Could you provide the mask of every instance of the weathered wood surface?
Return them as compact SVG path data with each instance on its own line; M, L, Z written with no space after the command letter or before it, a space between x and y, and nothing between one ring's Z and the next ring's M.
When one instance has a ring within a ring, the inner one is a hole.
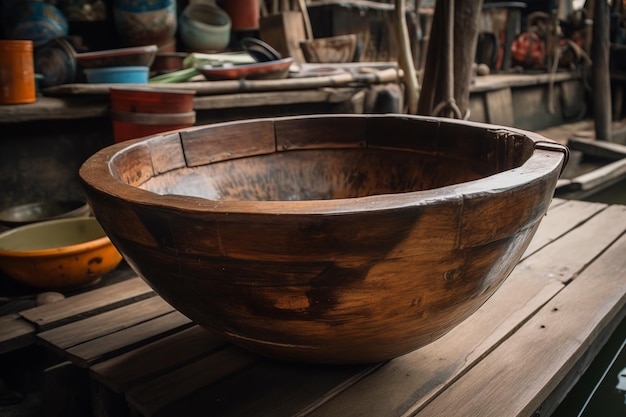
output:
M154 292L141 278L134 278L115 285L103 287L98 290L84 293L63 299L53 304L46 304L20 312L21 316L35 325L40 329L44 330L91 316L125 305L154 296Z
M10 315L0 316L0 354L21 348L29 345L34 342L36 333L36 327L31 323L23 319L17 314L8 314Z
M144 300L108 311L98 315L70 323L64 326L55 328L38 333L39 340L51 347L60 350L65 350L99 337L112 333L143 322L147 320L167 314L175 310L160 297L152 297Z
M554 200L524 257L501 287L479 310L441 339L401 357L377 364L344 366L299 364L266 359L231 346L197 326L179 328L166 336L125 343L131 334L149 322L126 323L120 328L111 324L119 320L108 312L85 319L90 325L77 327L101 327L107 330L83 338L91 347L112 348L112 354L92 355L89 363L77 359L70 351L82 345L57 349L79 366L89 366L92 381L111 391L112 397L144 416L293 416L441 416L445 415L530 416L538 406L551 400L552 393L567 375L581 374L588 363L587 352L597 352L604 338L599 336L615 326L626 315L626 282L623 278L626 222L626 207L576 201ZM57 338L60 347L69 345L63 338ZM68 331L74 336L74 325L67 324ZM93 404L99 409L107 409L101 404Z
M505 126L514 126L515 122L513 112L510 111L513 107L513 100L511 90L510 88L503 88L503 89L487 92L485 95L486 109L489 123Z
M626 267L626 239L622 235L608 250L599 252L600 258L577 276L519 329L458 381L453 384L425 408L419 415L425 417L457 414L462 415L501 416L531 416L543 401L557 386L597 337L601 330L615 320L621 321L626 314L626 281L622 275ZM623 224L626 220L626 210L623 206L606 209L603 216L593 219L589 223L601 223L605 234L615 238L622 234L610 233L608 229L617 222ZM583 255L579 243L582 239L571 243L571 253ZM603 246L599 239L594 238L590 245L595 248ZM546 349L546 339L550 341L552 349ZM472 392L472 401L467 401L468 392ZM516 386L509 385L511 380L516 380ZM620 232L624 232L624 227L619 227ZM531 361L532 365L523 365Z
M143 280L137 277L131 272L129 279L111 285L105 286L60 300L54 303L45 304L9 315L0 316L0 353L12 351L30 345L37 340L36 335L40 332L83 320L86 318L149 298L154 297L155 293Z
M626 208L619 206L592 216L582 211L578 221L571 224L572 230L519 264L497 293L471 317L437 342L395 360L362 382L316 411L313 416L334 415L355 416L368 414L383 416L406 416L416 414L435 398L446 393L449 387L477 364L489 357L494 349L518 331L521 326L538 312L552 309L546 305L599 255L605 251L626 229ZM505 361L501 364L512 367L509 381L498 380L510 390L505 396L473 402L477 392L482 390L482 385L475 385L466 391L463 398L454 398L456 407L461 409L463 400L478 408L486 402L513 406L516 395L511 394L520 387L527 369L536 367L538 356L513 363ZM533 340L547 354L560 354L560 345L551 343L550 332L543 332L543 341ZM469 412L456 414L456 410L452 414L444 412L431 415L484 415ZM619 293L626 290L623 286L613 284L612 289ZM548 224L553 217L548 213L544 222ZM602 304L606 301L598 297L595 302ZM578 341L581 348L587 346L584 341ZM522 355L527 351L521 348L518 354ZM577 335L574 331L570 336L575 340ZM362 398L368 398L367 405L362 402ZM518 415L505 412L499 415ZM540 385L544 382L537 379L536 384ZM623 306L624 300L615 302ZM539 398L548 392L540 392ZM544 377L551 377L548 371Z
M155 340L165 337L170 334L178 332L193 325L190 319L187 318L177 311L173 311L163 315L153 318L130 327L126 327L114 333L109 333L99 338L80 343L72 347L65 349L71 361L81 367L87 367L92 363L114 356L119 353L127 351L133 347L140 346Z

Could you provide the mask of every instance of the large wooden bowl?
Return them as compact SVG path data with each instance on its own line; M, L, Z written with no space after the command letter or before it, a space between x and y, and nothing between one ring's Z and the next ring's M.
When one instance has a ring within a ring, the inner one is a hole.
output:
M481 306L503 282L525 250L549 204L568 149L530 132L452 120L400 115L332 115L250 120L202 126L113 145L96 153L81 167L80 174L93 212L125 259L163 298L199 324L238 345L275 358L330 363L361 363L385 360L411 351L439 338Z

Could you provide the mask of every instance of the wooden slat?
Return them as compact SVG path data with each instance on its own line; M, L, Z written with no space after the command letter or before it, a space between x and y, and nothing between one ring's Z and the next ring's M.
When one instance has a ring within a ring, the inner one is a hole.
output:
M17 314L8 314L10 315L0 316L0 345L0 354L12 351L32 344L35 340L36 329L34 325L23 319Z
M194 110L208 110L249 107L278 105L299 104L304 103L308 104L315 103L336 103L348 101L353 97L358 90L354 88L326 88L322 89L292 91L257 93L252 93L230 94L218 96L199 96L194 99Z
M82 367L86 367L95 362L112 357L136 347L147 344L161 337L164 337L192 325L191 320L177 311L172 312L156 318L86 342L67 349L66 353L72 362L76 365Z
M582 152L586 155L609 159L618 160L626 157L626 148L623 144L607 141L599 141L594 139L588 139L572 137L568 139L568 146L573 150L577 150Z
M91 366L90 371L92 378L119 394L133 386L145 381L154 376L165 373L204 356L208 355L219 348L223 347L225 343L199 326L195 326L180 332L95 365Z
M41 330L47 329L117 308L155 295L154 291L141 279L137 277L112 285L103 287L64 299L57 302L40 306L20 312L21 316L34 324Z
M326 123L315 117L296 117L284 120L276 120L275 125L276 149L282 151L299 149L342 148L360 148L365 147L367 119L347 116L338 117L331 123Z
M425 408L418 416L423 417L453 415L473 416L530 416L582 356L605 326L625 310L626 302L626 282L622 273L626 268L626 237L622 236L620 240L554 298L511 337Z
M180 133L187 165L190 167L212 163L231 159L235 157L245 157L255 155L261 155L274 152L276 148L274 126L272 120L262 120L260 121L247 121L215 126L205 126L195 129L187 130Z
M551 206L538 232L531 242L522 258L525 258L579 225L580 221L585 221L589 218L605 208L607 205L577 201L561 200L559 205Z
M314 416L340 415L345 416L375 415L380 417L409 415L416 412L488 354L563 288L565 283L572 279L590 263L612 242L623 233L626 226L626 213L622 207L610 207L520 263L498 291L474 314L440 339L423 348L391 361L376 372L310 414ZM451 415L473 415L455 413ZM551 223L548 216L544 221Z
M507 126L514 126L515 122L514 115L512 111L513 105L512 93L510 87L497 90L491 91L485 93L486 108L488 117L488 122L492 124Z
M168 373L155 378L143 384L134 387L125 393L129 404L145 416L151 416L166 405L178 400L203 387L249 366L258 360L257 356L244 350L231 345L208 356Z
M62 352L71 347L126 328L168 313L175 309L159 297L153 297L148 299L72 323L37 334L39 340L50 347Z
M489 91L495 89L518 87L533 86L554 82L558 83L569 80L578 79L582 77L574 72L560 72L555 74L546 73L536 74L497 74L475 77L475 81L470 87L470 92L478 92Z
M314 409L378 368L381 364L350 366L333 366L298 364L269 361L262 361L256 365L229 377L225 380L209 386L180 401L170 404L158 412L158 416L184 416L188 417L203 416L237 417L242 416L268 417L306 415L308 410ZM242 401L242 393L245 393L245 401Z

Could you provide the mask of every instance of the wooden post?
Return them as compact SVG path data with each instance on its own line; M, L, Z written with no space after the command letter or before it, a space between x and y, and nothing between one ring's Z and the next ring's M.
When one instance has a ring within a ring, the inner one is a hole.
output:
M469 108L470 87L472 72L472 66L474 62L478 35L478 23L483 2L482 0L448 0L436 2L432 25L418 107L418 114L430 115L437 106L452 99L463 117L467 119ZM453 40L449 39L449 34L446 29L447 23L447 13L454 12L454 27ZM448 62L448 52L443 50L449 43L453 46L452 62ZM453 77L449 79L447 70L451 64ZM453 97L447 95L451 89Z
M611 140L611 131L612 113L609 62L610 41L609 36L610 21L609 10L609 6L606 0L596 0L594 6L592 53L592 68L593 110L596 139L601 140Z
M472 79L472 67L475 61L476 50L479 30L479 22L483 4L483 0L456 0L455 15L454 23L455 27L454 38L454 95L457 105L463 115L468 115L469 108L471 77Z

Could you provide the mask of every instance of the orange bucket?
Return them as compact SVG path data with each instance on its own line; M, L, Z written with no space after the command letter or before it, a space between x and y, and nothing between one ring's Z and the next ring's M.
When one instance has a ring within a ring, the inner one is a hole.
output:
M172 130L190 127L195 123L196 115L193 109L193 99L196 92L191 90L159 89L139 88L110 88L111 112L115 143Z
M0 104L15 104L32 103L36 101L36 93L34 69L33 48L33 42L30 40L0 40L0 75Z

